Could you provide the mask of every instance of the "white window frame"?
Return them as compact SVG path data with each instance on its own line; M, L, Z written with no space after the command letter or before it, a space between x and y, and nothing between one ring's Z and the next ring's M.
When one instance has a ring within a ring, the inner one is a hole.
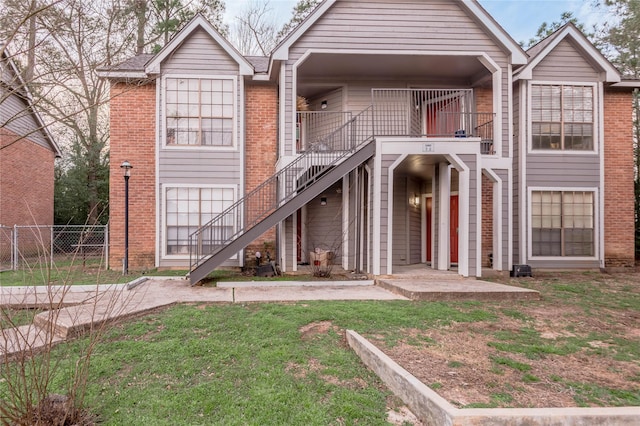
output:
M564 81L533 81L528 81L527 94L527 153L532 154L576 155L598 155L599 151L600 137L600 125L601 107L600 92L598 89L598 84L593 82L580 82L574 81L570 82ZM533 134L532 127L533 123L532 116L532 94L534 85L576 86L592 87L593 91L593 147L589 150L544 149L533 149Z
M567 262L578 261L593 261L599 259L600 255L600 224L599 191L597 187L529 187L527 194L527 238L529 259L538 261L551 260L557 261L560 260ZM593 203L594 215L593 219L594 229L594 256L533 256L533 222L532 193L537 191L548 192L589 192L593 193Z
M167 228L167 191L170 189L185 188L208 189L231 189L233 194L232 204L236 203L238 199L238 189L237 185L227 184L213 185L191 184L164 184L162 188L162 208L161 247L163 259L171 260L172 259L181 259L179 260L189 259L189 254L167 254L167 239L168 235ZM237 253L228 259L237 259Z
M161 133L159 136L162 149L167 150L194 150L221 151L238 151L238 117L240 116L238 96L238 80L237 76L230 75L174 74L167 74L162 77L161 100L161 106L158 118L160 122L160 129ZM215 145L205 145L167 144L166 138L167 130L167 79L198 79L221 80L228 80L232 82L233 92L233 105L232 144L227 146Z

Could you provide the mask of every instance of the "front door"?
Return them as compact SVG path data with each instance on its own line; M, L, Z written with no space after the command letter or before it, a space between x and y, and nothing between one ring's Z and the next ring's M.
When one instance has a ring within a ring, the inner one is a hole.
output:
M452 195L450 201L450 263L458 263L458 230L459 226L458 217L458 206L459 200L458 195Z

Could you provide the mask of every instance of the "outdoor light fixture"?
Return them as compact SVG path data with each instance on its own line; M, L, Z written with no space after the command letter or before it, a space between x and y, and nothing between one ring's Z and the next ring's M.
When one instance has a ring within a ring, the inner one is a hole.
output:
M120 167L124 170L125 190L125 220L124 224L125 230L125 236L124 242L125 248L123 264L123 275L128 275L128 237L129 207L129 183L130 171L133 167L129 162L125 160Z
M320 201L320 205L322 206L326 206L327 204L327 198L325 197L321 197Z
M420 196L414 193L409 199L409 203L411 206L418 207L420 203Z
M328 104L327 100L323 100L321 103L321 109L325 110L328 106Z

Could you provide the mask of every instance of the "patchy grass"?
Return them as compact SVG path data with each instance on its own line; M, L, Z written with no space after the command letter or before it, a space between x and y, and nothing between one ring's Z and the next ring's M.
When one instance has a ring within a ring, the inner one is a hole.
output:
M602 274L598 272L538 274L533 278L499 278L494 281L539 290L543 300L522 302L488 302L478 305L463 303L445 305L468 312L479 310L483 315L471 314L465 322L441 321L427 329L417 327L403 330L399 336L380 333L370 335L389 355L425 383L439 383L438 393L459 407L556 407L579 406L640 406L640 273Z

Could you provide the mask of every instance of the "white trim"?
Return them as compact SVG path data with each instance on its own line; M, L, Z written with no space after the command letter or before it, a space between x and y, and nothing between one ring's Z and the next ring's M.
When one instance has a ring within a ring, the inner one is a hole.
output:
M376 151L378 154L374 156L373 190L372 193L372 224L373 234L371 240L373 248L372 249L372 257L371 268L373 275L380 275L381 268L380 251L380 229L381 219L380 215L381 203L381 180L382 158L382 154L380 151L381 144L380 140L376 139Z
M598 127L599 129L599 122L598 118L600 101L598 91L598 83L590 82L576 82L554 81L528 80L527 83L528 88L527 99L528 106L527 107L527 154L570 155L592 156L599 155L599 149L600 141ZM548 85L561 86L589 86L593 88L593 149L589 150L545 149L533 149L532 144L533 137L532 132L532 85L540 85L544 86Z
M393 268L393 218L394 210L393 206L394 196L394 170L407 158L408 154L401 154L388 168L388 180L387 184L388 186L387 195L387 236L387 270L386 274L391 276Z
M447 271L450 266L450 214L451 174L450 165L441 161L438 165L439 169L438 178L438 206L439 226L437 231L438 239L438 243L437 247L438 255L437 269Z
M469 207L470 187L470 181L471 175L469 167L455 154L451 154L446 156L451 165L450 167L455 167L459 175L458 186L459 199L458 204L459 213L458 228L458 273L465 277L469 277L469 255L470 211ZM478 235L481 225L479 219L476 224L476 264L481 256L481 235ZM481 186L476 183L476 214L481 220ZM480 177L481 172L480 167L476 167L476 180ZM476 276L481 273L480 265L476 265ZM479 155L476 155L476 164L480 166ZM462 257L459 253L463 253Z
M527 233L526 205L527 197L526 189L527 181L527 174L526 161L527 149L524 148L527 146L528 123L527 114L528 85L520 83L520 102L519 155L519 181L520 185L519 194L519 218L520 224L519 247L519 264L525 264L528 254L526 249Z
M96 71L96 75L101 78L114 79L129 79L134 80L147 79L149 76L143 71L127 71L121 70L123 71Z
M287 272L286 251L286 245L287 247L286 238L286 219L279 222L281 234L281 241L280 239L281 247L281 260L280 258L281 268L282 272Z
M513 170L510 166L507 170L508 176L508 225L507 236L508 240L507 265L507 270L512 270L513 260L513 253L514 247L513 238L514 216L513 212L514 210L513 200L514 196L514 191L515 189L513 183Z
M380 151L376 151L382 154L391 154L444 155L449 154L453 151L458 154L479 154L481 149L480 138L467 138L463 141L459 138L415 138L379 137L375 139L380 142ZM425 147L426 144L430 145L428 152Z
M336 0L325 0L299 25L274 49L271 56L272 60L289 60L289 49L326 11L334 4Z
M513 71L512 66L510 63L507 68L507 88L508 106L507 110L508 116L507 122L508 126L508 137L507 141L508 145L508 158L513 160L514 142L513 138L514 134L514 125L513 107L514 103L513 88ZM500 157L503 155L500 153Z
M427 198L431 198L429 194L422 193L420 194L421 206L420 205L421 210L420 214L421 220L421 263L426 263L427 261L426 257L427 253L426 248L426 233L427 229L426 224L426 210L427 212L426 206Z
M494 130L493 139L494 149L497 154L496 155L501 157L503 152L503 114L502 91L502 70L499 69L493 73L493 100L495 116L494 123Z
M207 151L236 152L240 149L239 136L239 127L244 133L244 107L239 115L240 104L244 104L244 85L242 84L243 91L238 87L239 83L237 76L232 75L204 74L173 74L169 73L162 76L161 80L162 102L160 106L162 119L159 128L162 133L162 137L160 141L161 150L172 151L185 151L200 150ZM166 91L167 86L166 81L167 78L176 79L196 79L219 80L231 80L233 84L233 90L234 108L232 146L208 145L186 145L182 144L166 145L166 121L167 117L166 110L166 100L167 96ZM242 99L238 103L238 98Z
M211 38L215 40L218 44L239 66L239 74L245 76L250 76L254 75L254 70L252 65L247 61L245 57L236 50L201 14L198 14L162 48L162 50L145 65L145 72L149 74L160 74L160 64L170 55L199 27L203 29Z
M162 188L163 201L162 204L162 228L165 232L162 233L161 242L161 260L189 260L189 254L179 255L168 255L166 252L166 240L167 236L166 229L167 218L166 205L167 198L166 193L168 189L179 188L215 189L233 189L233 200L232 204L238 200L239 194L239 188L237 184L207 184L185 183L163 183ZM228 259L230 260L237 260L242 251L239 251Z
M366 219L366 223L363 223L364 227L361 237L361 246L363 249L360 250L361 254L361 261L364 260L364 236L366 231L367 238L366 239L368 243L367 245L366 252L368 257L366 273L371 273L372 269L371 265L372 259L372 238L371 234L372 212L372 199L371 195L373 191L371 190L373 185L372 178L371 167L365 163L364 167L367 174L367 185L366 187L368 204L366 207L367 214Z
M460 3L463 5L477 17L478 17L483 25L485 25L490 32L511 54L511 63L517 65L523 65L527 63L527 55L522 49L490 16L483 8L478 5L477 1L471 0L464 0Z
M349 270L349 234L350 212L350 204L349 200L350 196L349 173L342 178L342 226L341 224L342 232L342 266L344 270Z
M280 70L279 89L279 99L284 100L281 102L279 102L279 122L279 153L278 155L279 159L286 156L285 147L285 142L286 134L285 130L286 118L286 102L284 101L286 98L286 69L287 65L283 63Z
M502 211L503 205L502 201L503 191L503 181L493 170L484 168L482 173L492 181L493 206L492 207L493 211L492 215L493 221L492 245L493 259L493 269L498 271L502 270L503 246L503 216ZM477 221L481 223L481 218Z
M527 188L528 197L527 208L527 218L528 222L527 233L528 247L529 253L533 253L532 246L532 229L531 225L532 221L532 192L537 191L547 192L551 191L562 192L593 192L593 203L600 203L600 190L596 187L563 187L551 186L547 187L534 186ZM564 262L579 261L595 261L600 259L600 248L598 243L601 237L601 230L598 228L601 221L601 209L599 205L593 206L595 216L593 221L594 225L594 256L537 256L529 255L527 259L534 261L560 261Z
M598 83L598 126L599 145L600 173L600 190L599 221L600 237L598 241L602 255L600 257L600 267L605 268L606 253L605 250L605 199L605 150L604 109L604 88L602 83Z
M292 271L297 271L297 211L291 215L292 219L292 230L291 234L292 250L291 256L292 264Z
M241 93L236 95L236 98L239 98L238 103L238 114L240 118L238 128L238 135L237 146L239 151L240 159L239 158L241 168L240 175L240 192L239 196L247 193L245 184L246 180L245 177L247 168L245 163L246 159L245 153L246 149L245 130L246 125L245 108L245 88L244 79L240 79L238 89ZM240 268L245 266L245 250L246 249L242 248L239 264ZM244 223L244 208L241 211L241 223Z
M156 84L156 108L155 115L156 119L155 128L155 148L154 146L155 157L154 161L155 173L156 218L155 241L155 267L159 267L162 250L161 234L164 235L162 231L164 223L162 222L163 218L162 212L163 210L161 196L162 194L160 184L160 153L160 126L162 114L161 106L162 102L162 89L160 84Z
M516 72L516 79L532 80L533 76L533 69L556 48L559 43L568 37L572 38L579 46L591 59L595 61L605 74L605 81L614 83L621 82L621 77L619 71L601 54L599 50L594 47L573 25L567 25L564 29L560 30L560 33L555 36L553 40L546 46L524 67Z

